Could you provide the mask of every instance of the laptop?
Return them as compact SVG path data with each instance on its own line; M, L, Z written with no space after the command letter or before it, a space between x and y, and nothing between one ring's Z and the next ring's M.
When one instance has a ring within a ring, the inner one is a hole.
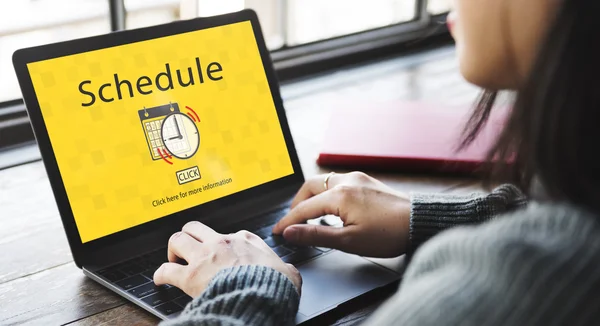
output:
M152 280L154 270L167 260L166 247L168 238L189 221L199 220L222 234L248 229L258 235L285 261L296 265L303 277L302 296L296 322L302 324L370 291L400 280L400 272L374 260L324 248L294 246L271 234L271 228L288 210L292 198L303 183L304 179L286 117L275 73L255 12L245 10L229 14L184 21L18 50L12 58L27 109L53 191L75 263L85 275L163 320L177 316L192 298L173 286L155 286Z

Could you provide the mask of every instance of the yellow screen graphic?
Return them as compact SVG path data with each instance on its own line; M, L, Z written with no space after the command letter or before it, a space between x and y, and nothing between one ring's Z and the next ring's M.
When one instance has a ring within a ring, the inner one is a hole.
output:
M293 169L250 21L228 25L32 63L28 67L82 242L86 242L292 174Z

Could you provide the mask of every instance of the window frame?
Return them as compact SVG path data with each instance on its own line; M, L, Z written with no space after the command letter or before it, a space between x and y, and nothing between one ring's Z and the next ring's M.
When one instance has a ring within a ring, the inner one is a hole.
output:
M309 43L289 47L284 44L282 48L270 51L271 56L279 82L285 82L325 71L382 57L425 48L434 45L452 42L449 32L445 24L446 14L432 15L428 12L428 0L416 0L415 18L410 21ZM0 102L0 152L6 151L12 148L25 145L35 145L35 138L31 128L25 107L22 99ZM126 29L126 11L124 0L108 0L111 32ZM287 13L286 0L280 0L283 24L287 19ZM3 168L0 161L0 169Z

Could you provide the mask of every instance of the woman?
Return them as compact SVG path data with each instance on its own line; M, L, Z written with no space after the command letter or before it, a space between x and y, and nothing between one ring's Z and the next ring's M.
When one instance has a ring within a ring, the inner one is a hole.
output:
M600 0L456 0L449 24L456 41L462 75L470 82L489 90L514 90L517 95L507 127L490 157L501 161L512 160L511 185L504 185L485 195L459 196L428 194L404 195L361 173L337 175L322 176L306 182L293 202L292 211L272 230L294 243L327 246L367 256L392 257L407 253L412 257L399 290L365 322L374 325L473 325L600 324L600 187L600 170L595 159L594 143L599 139L600 109L600 45L596 36L600 29ZM221 324L232 325L276 325L293 324L300 296L301 278L294 266L285 264L257 237L245 232L222 236L196 221L188 224L169 240L169 262L160 267L154 276L156 284L171 283L196 298L171 325ZM495 95L488 91L482 98L466 131L465 144L473 140L489 114ZM337 214L345 223L344 229L297 224L324 214ZM187 260L188 266L176 264L178 257ZM528 202L518 189L528 190Z

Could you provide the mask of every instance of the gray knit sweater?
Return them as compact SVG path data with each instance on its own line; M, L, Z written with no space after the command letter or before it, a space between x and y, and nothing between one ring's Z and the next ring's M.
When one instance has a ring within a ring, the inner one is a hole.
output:
M567 204L541 204L533 202L527 204L519 189L505 184L488 194L474 194L466 196L431 194L413 194L410 230L411 251L415 251L397 293L364 322L368 325L600 325L600 228L597 216ZM189 304L180 316L164 325L292 325L298 308L299 297L292 284L285 276L271 269L258 266L243 266L226 269L217 274L205 292Z

